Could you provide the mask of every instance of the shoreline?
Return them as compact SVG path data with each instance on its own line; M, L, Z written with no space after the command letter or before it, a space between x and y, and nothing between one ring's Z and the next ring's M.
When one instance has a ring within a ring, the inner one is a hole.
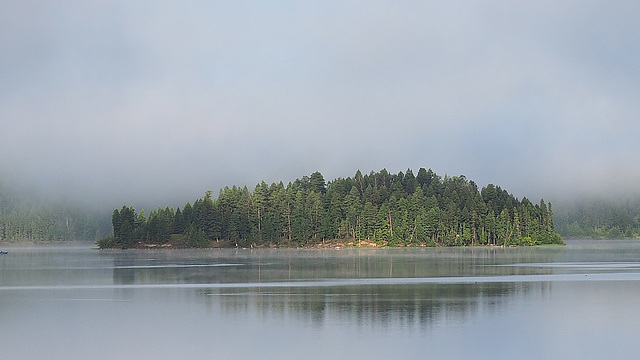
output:
M514 245L477 244L467 245L449 246L436 244L431 246L426 244L399 244L395 245L381 244L368 240L362 240L358 241L350 240L337 240L335 239L311 244L275 244L271 243L258 245L259 244L252 244L248 246L237 246L229 241L210 241L210 246L202 247L191 247L169 243L163 244L149 244L141 242L132 247L123 249L124 250L131 249L156 250L164 250L199 249L334 249L338 250L345 249L385 249L408 248L510 248L538 247L543 246L564 246L567 244L552 244L524 245ZM120 249L116 247L108 247L99 249L106 250Z

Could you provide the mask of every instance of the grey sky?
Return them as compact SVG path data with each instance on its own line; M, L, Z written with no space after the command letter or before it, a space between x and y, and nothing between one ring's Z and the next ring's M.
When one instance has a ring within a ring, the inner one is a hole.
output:
M549 198L583 189L633 189L640 177L640 65L640 3L636 1L299 1L23 1L0 2L0 165L7 176L27 180L41 186L98 200L106 198L116 204L151 199L158 202L194 200L208 189L294 179L320 170L327 180L385 168L392 173L425 166L443 175L465 175L482 186L493 182L520 196Z

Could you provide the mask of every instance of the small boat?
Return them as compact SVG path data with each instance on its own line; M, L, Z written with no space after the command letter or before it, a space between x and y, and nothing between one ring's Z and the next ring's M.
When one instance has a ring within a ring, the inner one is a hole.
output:
M0 255L4 255L8 254L8 251L1 251L0 249Z

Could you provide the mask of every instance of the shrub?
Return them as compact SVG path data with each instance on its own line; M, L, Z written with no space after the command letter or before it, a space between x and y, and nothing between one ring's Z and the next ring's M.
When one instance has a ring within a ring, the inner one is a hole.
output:
M98 240L96 243L100 249L112 248L114 247L115 239L113 236L109 236Z

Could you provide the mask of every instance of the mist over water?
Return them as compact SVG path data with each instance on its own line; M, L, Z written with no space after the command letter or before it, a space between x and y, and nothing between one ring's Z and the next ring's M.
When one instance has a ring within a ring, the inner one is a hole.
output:
M9 248L9 254L0 256L0 330L7 345L3 351L8 358L25 359L160 359L193 358L246 359L254 358L313 359L366 357L374 359L425 356L454 359L478 358L483 359L574 359L627 358L640 350L635 339L640 333L636 325L640 317L635 301L640 292L640 241L570 241L567 247L505 248L376 249L314 250L191 250L99 251L86 246L65 247Z
M464 175L481 187L494 183L521 199L552 201L555 210L578 199L639 199L640 128L639 1L594 2L349 2L328 0L318 4L271 1L245 7L241 2L63 2L0 1L0 190L0 205L13 200L25 215L40 204L73 205L103 214L107 223L113 209L125 205L147 210L169 205L177 207L228 186L253 187L261 181L286 183L319 170L327 181L386 168L391 173L428 167L441 176ZM640 354L638 296L640 244L633 242L569 242L568 247L502 249L254 250L99 251L85 247L12 248L0 258L0 335L3 359L167 359L188 358L245 359L378 359L422 357L456 359L582 359L633 358Z

